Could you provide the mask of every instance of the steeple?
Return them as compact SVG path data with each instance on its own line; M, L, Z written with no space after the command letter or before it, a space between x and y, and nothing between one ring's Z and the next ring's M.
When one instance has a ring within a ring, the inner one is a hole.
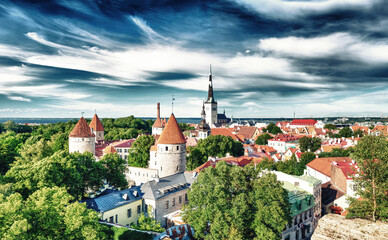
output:
M210 64L209 82L208 91L208 97L206 102L209 103L214 103L215 101L213 91L212 76L212 69Z
M203 105L201 115L201 119L205 119L206 117L205 108L204 103L203 101Z

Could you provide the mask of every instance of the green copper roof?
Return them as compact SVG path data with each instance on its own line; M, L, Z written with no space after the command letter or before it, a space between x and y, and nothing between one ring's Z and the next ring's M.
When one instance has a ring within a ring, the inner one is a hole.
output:
M310 186L315 186L321 183L321 180L315 178L307 175L298 176L292 175L297 178L305 181L309 183Z
M295 216L311 208L315 205L313 195L312 195L300 188L288 182L283 182L283 186L288 192L289 202L291 206L291 216Z

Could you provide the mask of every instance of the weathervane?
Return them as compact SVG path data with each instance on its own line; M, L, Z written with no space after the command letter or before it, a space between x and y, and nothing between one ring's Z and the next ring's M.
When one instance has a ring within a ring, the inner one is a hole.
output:
M173 112L173 101L175 100L174 95L172 95L172 114Z

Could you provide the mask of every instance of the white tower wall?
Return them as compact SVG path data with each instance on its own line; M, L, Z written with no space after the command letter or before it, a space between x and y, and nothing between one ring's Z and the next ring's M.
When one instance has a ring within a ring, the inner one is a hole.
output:
M217 124L217 103L215 102L205 102L205 103L206 121L211 128L213 124Z
M95 137L84 137L86 138L79 137L69 137L69 151L70 153L74 152L78 152L83 153L87 151L93 153L91 154L95 155Z
M149 164L149 168L158 170L159 176L160 178L172 175L180 172L184 172L186 168L186 144L158 144L157 147L156 157L151 156Z

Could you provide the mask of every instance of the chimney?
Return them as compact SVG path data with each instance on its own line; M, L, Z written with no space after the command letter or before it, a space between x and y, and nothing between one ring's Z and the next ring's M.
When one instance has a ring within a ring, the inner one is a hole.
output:
M157 119L160 119L160 104L158 101L157 106Z

